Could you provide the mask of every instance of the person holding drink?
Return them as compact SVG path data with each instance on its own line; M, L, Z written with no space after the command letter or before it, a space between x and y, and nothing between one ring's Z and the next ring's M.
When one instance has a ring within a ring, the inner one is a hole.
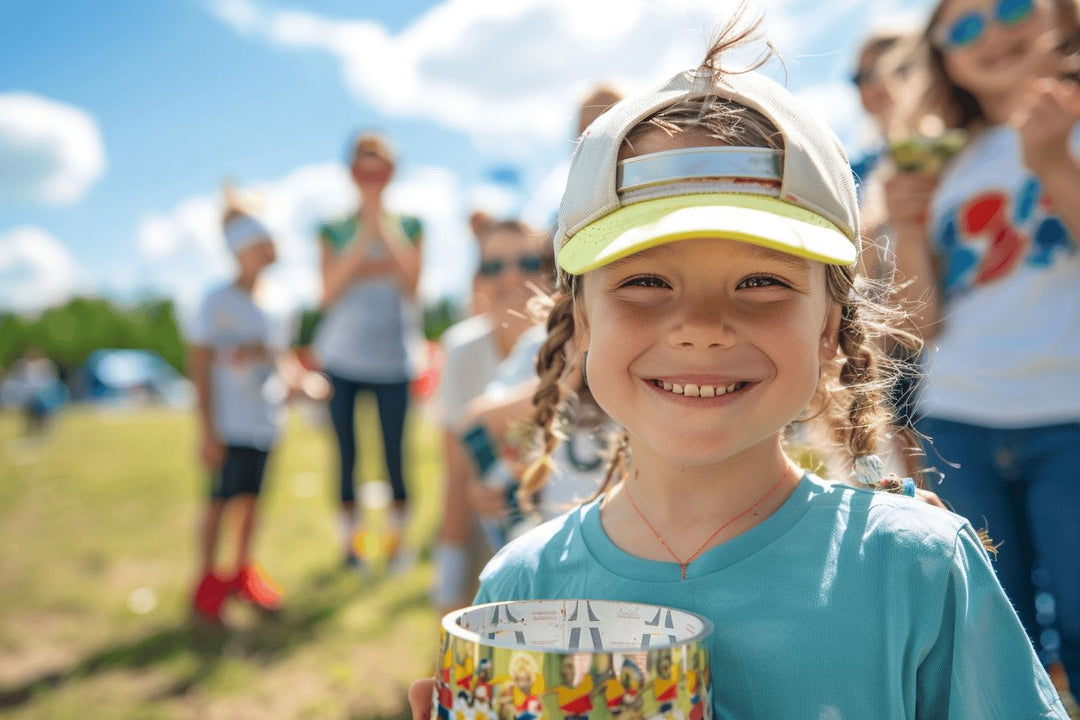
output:
M1033 571L1038 567L1055 602L1061 657L1071 687L1080 685L1080 499L1076 484L1080 452L1080 276L1079 134L1080 92L1076 85L1076 3L1071 0L947 0L937 3L920 40L925 89L912 113L911 125L926 116L939 117L947 128L966 132L971 140L940 172L899 172L885 184L899 274L913 303L919 332L927 339L917 428L925 437L925 462L943 475L937 491L959 515L985 523L999 545L995 570L1030 636L1038 637Z

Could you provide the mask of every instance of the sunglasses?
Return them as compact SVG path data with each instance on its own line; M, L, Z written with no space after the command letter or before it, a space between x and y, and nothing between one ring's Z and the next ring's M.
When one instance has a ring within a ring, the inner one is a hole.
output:
M858 87L862 87L864 85L875 81L879 79L876 71L872 68L866 68L858 71L853 74L850 79L853 84Z
M998 0L991 10L971 11L956 18L936 36L937 44L942 50L949 51L969 47L983 37L991 21L1008 26L1014 26L1028 19L1035 10L1036 0Z
M522 274L536 274L544 271L547 264L543 255L537 254L524 254L516 258L516 266ZM500 258L492 258L481 262L478 272L479 276L490 278L499 276L508 270L512 261Z
M858 87L871 83L880 81L884 78L877 68L871 66L857 71L850 78L851 82ZM909 62L902 62L892 69L890 75L894 75L901 79L905 78L910 70L911 66Z

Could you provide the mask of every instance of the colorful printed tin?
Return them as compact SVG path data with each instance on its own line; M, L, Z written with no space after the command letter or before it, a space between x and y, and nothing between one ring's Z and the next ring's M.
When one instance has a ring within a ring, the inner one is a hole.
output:
M707 640L713 629L709 620L682 610L652 605L596 600L540 600L494 603L457 610L443 618L437 680L434 691L432 720L711 720L711 685Z

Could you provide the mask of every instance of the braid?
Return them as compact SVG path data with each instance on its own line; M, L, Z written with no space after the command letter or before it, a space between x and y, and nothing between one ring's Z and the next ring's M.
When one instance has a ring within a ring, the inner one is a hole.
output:
M890 358L884 350L887 341L916 351L921 343L900 327L901 314L897 308L878 299L882 292L880 283L855 276L854 267L827 266L826 283L829 296L840 310L837 338L840 353L825 371L817 394L824 401L821 409L807 420L820 420L836 452L831 460L851 466L856 458L876 454L878 446L892 422L891 409L885 395L894 374L898 372L898 361Z
M867 340L867 331L860 319L857 303L847 302L842 305L839 329L839 342L845 358L839 372L839 383L845 388L850 399L846 412L846 428L841 432L846 435L846 447L852 457L874 454L877 449L880 428L884 419L883 400L874 349Z
M919 453L918 433L911 427L895 427L891 407L885 394L890 382L905 372L911 373L909 357L921 350L921 340L902 327L906 315L901 308L887 303L888 288L881 288L877 282L853 277L850 269L830 268L827 275L830 295L841 307L838 341L844 359L835 375L837 404L826 415L833 438L843 447L846 461L852 462L858 458L876 454L880 440L890 433L896 438L900 451L909 454L904 459ZM882 479L879 489L899 492L902 485L900 478L891 476ZM902 351L893 357L886 354L883 348L891 344ZM917 488L921 487L924 470L913 473ZM830 401L835 393L825 392L826 399Z
M614 446L604 477L603 481L594 494L587 502L591 502L605 492L612 485L616 478L627 473L629 465L629 435L624 429L620 434Z
M530 464L523 474L518 496L527 502L546 482L551 466L551 457L560 442L555 426L562 395L560 381L567 367L566 346L574 334L573 297L568 293L559 293L554 300L547 321L547 337L539 349L536 364L539 384L533 398L533 411L531 422L541 432L540 456Z

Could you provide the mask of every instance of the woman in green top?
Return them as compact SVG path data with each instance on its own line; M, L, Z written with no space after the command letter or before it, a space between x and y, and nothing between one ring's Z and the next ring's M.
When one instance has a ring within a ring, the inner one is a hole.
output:
M407 502L403 473L402 440L409 393L408 384L413 374L408 351L411 335L420 333L413 306L420 273L421 222L413 217L388 215L382 202L396 163L387 143L378 135L362 134L353 143L350 159L351 176L360 194L360 210L342 219L319 227L324 318L315 340L315 350L333 386L330 412L339 450L342 527L346 563L355 567L362 563L356 549L364 544L359 541L353 475L357 454L354 420L355 399L361 391L373 392L377 402L387 467L394 498L388 551L396 555Z

